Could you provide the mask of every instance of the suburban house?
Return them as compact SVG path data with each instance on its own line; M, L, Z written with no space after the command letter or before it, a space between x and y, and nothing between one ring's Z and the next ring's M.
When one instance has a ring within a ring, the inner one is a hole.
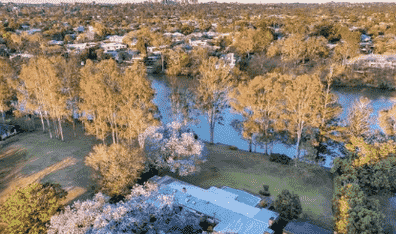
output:
M33 58L34 56L35 55L24 53L16 53L18 54L14 54L10 55L9 59L13 59L17 57L24 58Z
M166 37L170 37L172 38L172 42L179 42L185 39L185 35L181 33L177 32L173 33L164 33L163 35Z
M63 45L64 43L65 42L61 41L52 40L48 42L48 45Z
M90 48L96 46L96 43L80 43L78 44L68 44L66 45L67 49L72 50L70 49L74 49L78 51L81 51L87 48Z
M108 36L105 38L111 42L116 43L122 43L125 36L111 35L109 36Z
M208 221L212 222L215 226L213 230L220 232L231 232L249 234L273 234L274 232L270 227L274 221L278 220L279 214L268 209L258 208L258 204L261 200L261 198L241 190L239 190L224 186L222 188L212 187L205 189L183 182L168 176L161 177L155 176L149 180L157 183L159 193L165 195L174 195L176 203L181 207L190 211L198 216L205 216L209 217ZM154 205L158 205L158 201L154 199L150 199L146 201Z
M368 55L363 55L349 60L347 64L357 64L368 67L383 68L387 67L391 68L395 68L396 66L396 55L386 55L370 54Z
M200 39L190 38L189 40L189 44L194 47L201 46L207 46L208 44L206 40Z
M291 221L290 221L283 230L283 234L304 234L308 233L323 234L331 234L333 233L329 230L327 230L312 224L308 222L302 222L295 220Z
M122 49L126 49L127 47L127 45L119 43L104 43L99 46L104 49L105 52L110 51L116 51Z
M235 67L237 60L237 59L234 53L229 53L224 55L223 56L222 54L220 58L225 61L225 63L229 65L231 69L232 68Z

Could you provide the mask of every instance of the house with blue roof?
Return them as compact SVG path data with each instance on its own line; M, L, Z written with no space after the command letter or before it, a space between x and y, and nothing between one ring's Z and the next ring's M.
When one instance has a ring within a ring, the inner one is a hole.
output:
M261 200L261 198L240 190L227 187L218 188L213 186L208 189L204 189L175 179L171 177L167 176L162 177L154 176L150 180L158 184L158 190L161 194L168 195L173 194L175 197L175 202L180 206L198 215L205 215L209 217L215 225L213 230L219 232L231 232L243 234L272 234L275 232L269 227L273 222L278 219L279 214L270 210L256 207ZM150 199L146 201L154 205L159 205L159 202L154 199Z

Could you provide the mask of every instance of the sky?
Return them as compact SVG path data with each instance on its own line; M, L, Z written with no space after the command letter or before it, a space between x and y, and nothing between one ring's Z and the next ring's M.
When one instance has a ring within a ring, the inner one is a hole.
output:
M254 3L261 4L268 3L293 3L297 2L302 3L322 3L331 2L327 0L322 1L318 0L277 0L223 0L219 0L216 2L223 3L221 2L232 3L236 2L241 3ZM0 0L0 2L7 3L7 2L22 3L54 3L54 4L62 2L67 3L81 2L84 3L92 3L93 0ZM95 0L96 3L110 3L114 4L119 3L136 3L143 2L143 0ZM359 3L382 2L395 2L395 0L366 0L332 0L335 2L344 2ZM197 0L201 3L209 2L213 0Z

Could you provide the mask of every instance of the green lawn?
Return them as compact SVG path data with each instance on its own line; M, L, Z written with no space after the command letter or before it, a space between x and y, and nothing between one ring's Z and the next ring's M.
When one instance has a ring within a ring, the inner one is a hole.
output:
M330 172L323 170L312 170L304 174L298 171L292 166L287 166L268 161L268 156L257 153L252 153L236 150L229 150L227 146L217 145L212 146L207 145L209 151L208 162L204 164L200 173L194 176L179 177L172 173L165 173L183 181L202 187L206 189L212 186L220 187L225 186L245 190L254 194L259 194L263 184L269 185L271 196L275 201L277 195L284 189L286 189L299 195L303 210L301 218L308 219L315 224L331 230L332 228L332 213L331 204L333 188L332 178ZM210 167L217 167L219 172L213 172Z

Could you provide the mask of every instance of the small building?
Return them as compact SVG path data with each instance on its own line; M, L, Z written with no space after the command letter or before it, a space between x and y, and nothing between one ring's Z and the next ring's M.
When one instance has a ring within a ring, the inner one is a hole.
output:
M99 46L104 49L105 52L110 51L117 51L122 49L126 49L127 47L127 45L119 43L104 43Z
M125 36L111 35L109 36L108 36L105 38L111 42L116 43L122 43Z
M203 46L207 46L208 44L207 40L202 39L198 39L190 38L189 40L189 44L194 47Z
M48 42L48 45L63 45L64 43L65 42L61 41L52 40Z
M41 29L33 29L35 28L31 29L27 31L29 35L36 34L34 33L41 32Z
M220 58L225 61L225 63L229 65L231 68L235 67L237 60L237 59L234 53L229 53L224 55L223 56L222 54Z
M166 195L173 194L175 198L175 204L199 216L208 216L211 223L215 225L213 230L219 232L229 232L249 234L273 234L274 232L269 226L279 218L279 214L270 210L254 207L260 202L261 198L240 190L234 189L227 187L218 188L213 186L208 189L204 189L175 179L168 176L161 177L155 176L149 180L156 182L159 186L159 193ZM154 205L158 205L158 201L150 199L145 201Z
M85 32L83 31L85 30L83 26L79 26L75 28L74 27L74 31L75 31L79 33Z
M308 222L304 222L295 220L294 221L290 221L283 230L283 234L305 234L309 233L322 234L334 234L329 230L327 230L320 227L312 224Z

